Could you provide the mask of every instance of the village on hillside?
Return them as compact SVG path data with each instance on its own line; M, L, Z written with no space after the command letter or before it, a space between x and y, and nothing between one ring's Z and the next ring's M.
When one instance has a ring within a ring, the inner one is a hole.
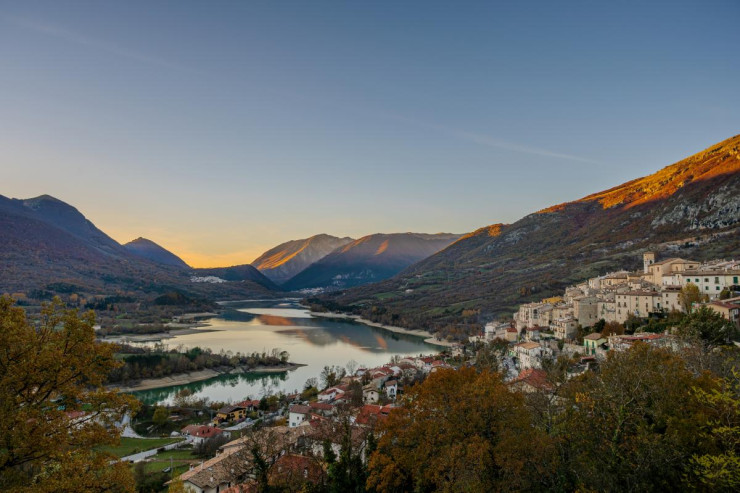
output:
M386 419L394 408L402 405L404 391L442 369L455 369L467 366L484 366L482 354L493 347L494 361L486 365L500 372L510 389L525 393L553 391L546 368L561 356L568 360L567 378L592 370L612 351L623 351L637 342L676 349L682 344L671 329L671 316L707 308L730 321L740 331L740 262L719 260L702 263L678 258L658 260L653 252L643 255L644 267L641 272L616 272L593 278L566 289L562 296L522 305L509 321L488 323L482 335L471 337L469 344L455 346L436 356L395 357L388 364L373 368L326 368L319 379L310 379L301 393L244 400L224 405L210 414L205 413L182 428L172 432L172 437L183 440L177 445L211 451L207 456L181 464L170 484L182 483L185 491L197 493L238 493L258 491L261 480L290 489L308 483L323 483L328 473L327 461L345 457L365 463L374 446L376 425ZM125 458L121 460L151 460L146 457Z
M740 328L740 261L713 260L704 263L678 258L656 259L655 252L645 252L643 256L643 270L638 272L620 271L592 278L577 285L566 288L563 295L521 305L511 321L487 323L483 336L471 337L472 341L490 341L501 338L511 343L510 354L518 370L539 369L545 360L555 359L559 354L583 356L584 362L605 356L609 350L623 350L638 341L661 346L675 344L675 337L661 320L668 318L671 313L684 313L704 307L717 313ZM625 328L649 328L651 320L656 322L653 326L665 329L627 333Z

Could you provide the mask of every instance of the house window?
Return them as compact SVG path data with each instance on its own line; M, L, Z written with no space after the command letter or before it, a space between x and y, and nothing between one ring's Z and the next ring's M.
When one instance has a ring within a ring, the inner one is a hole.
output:
M720 290L720 286L716 286L716 290Z
M707 279L706 277L704 280L705 283L708 283L709 281L708 277Z
M738 276L734 276L733 278L733 282L734 284L738 284Z
M715 277L715 284L719 284L719 277Z

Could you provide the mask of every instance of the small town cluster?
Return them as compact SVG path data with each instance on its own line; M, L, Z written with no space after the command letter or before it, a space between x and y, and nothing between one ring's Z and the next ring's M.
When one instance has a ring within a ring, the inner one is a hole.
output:
M639 320L662 317L672 312L685 312L703 305L740 326L740 297L731 297L740 287L740 261L715 260L703 263L679 258L657 260L655 252L645 252L643 256L643 270L635 272L623 271L606 274L567 288L563 295L521 305L513 317L513 322L490 323L486 325L484 336L472 338L486 340L503 339L511 343L510 354L519 370L541 368L543 360L555 358L560 353L571 355L577 353L589 357L602 357L610 350L624 350L637 341L658 345L668 345L674 343L671 333L638 332L633 334L614 334L607 336L598 331L579 337L583 330L605 323L626 324L630 319ZM697 297L697 303L687 304L683 295L687 287L693 287Z
M264 455L263 459L271 464L269 479L270 484L285 485L318 482L325 473L322 463L327 445L337 457L349 439L357 456L365 459L370 436L376 424L387 417L393 407L404 383L419 382L429 374L444 368L454 368L451 364L435 356L393 358L393 362L376 368L359 368L309 399L299 393L284 396L283 405L276 411L269 414L260 410L260 400L246 400L221 407L209 423L185 426L180 433L189 443L198 445L218 437L230 438L243 435L220 446L214 457L199 464L193 464L190 469L179 476L186 490L195 493L240 493L258 491L258 484L255 480L255 450ZM261 423L275 425L252 430L242 435L241 430L252 427L256 421L248 417L256 415Z

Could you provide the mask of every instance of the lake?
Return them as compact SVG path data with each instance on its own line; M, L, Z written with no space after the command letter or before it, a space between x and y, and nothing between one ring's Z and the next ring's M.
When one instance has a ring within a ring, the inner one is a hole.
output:
M226 351L247 353L264 351L269 352L274 348L287 351L290 355L290 361L307 365L294 370L276 374L244 374L224 375L209 380L178 386L141 391L133 394L146 404L171 403L175 393L184 388L189 388L199 397L206 397L213 401L236 402L249 398L254 399L277 392L291 393L302 390L307 378L318 378L325 365L346 366L348 362L355 361L359 366L372 367L388 363L393 356L432 354L440 352L443 348L423 342L423 338L396 333L347 320L314 317L295 300L261 301L224 302L222 306L227 310L220 316L206 320L207 325L190 334L181 335L162 341L170 348L178 347L191 348L197 346L210 349L215 352Z

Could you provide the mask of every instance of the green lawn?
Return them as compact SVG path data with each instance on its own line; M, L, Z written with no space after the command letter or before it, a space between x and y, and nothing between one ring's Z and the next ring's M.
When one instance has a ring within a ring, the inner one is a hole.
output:
M169 450L158 454L145 462L144 469L147 474L160 472L172 465L174 468L174 474L178 475L188 470L190 462L198 462L201 460L192 455L193 447L188 448Z
M121 438L120 445L113 447L108 446L99 448L103 451L107 452L117 457L124 457L139 452L161 447L182 440L181 438L156 438L152 439L132 438Z

